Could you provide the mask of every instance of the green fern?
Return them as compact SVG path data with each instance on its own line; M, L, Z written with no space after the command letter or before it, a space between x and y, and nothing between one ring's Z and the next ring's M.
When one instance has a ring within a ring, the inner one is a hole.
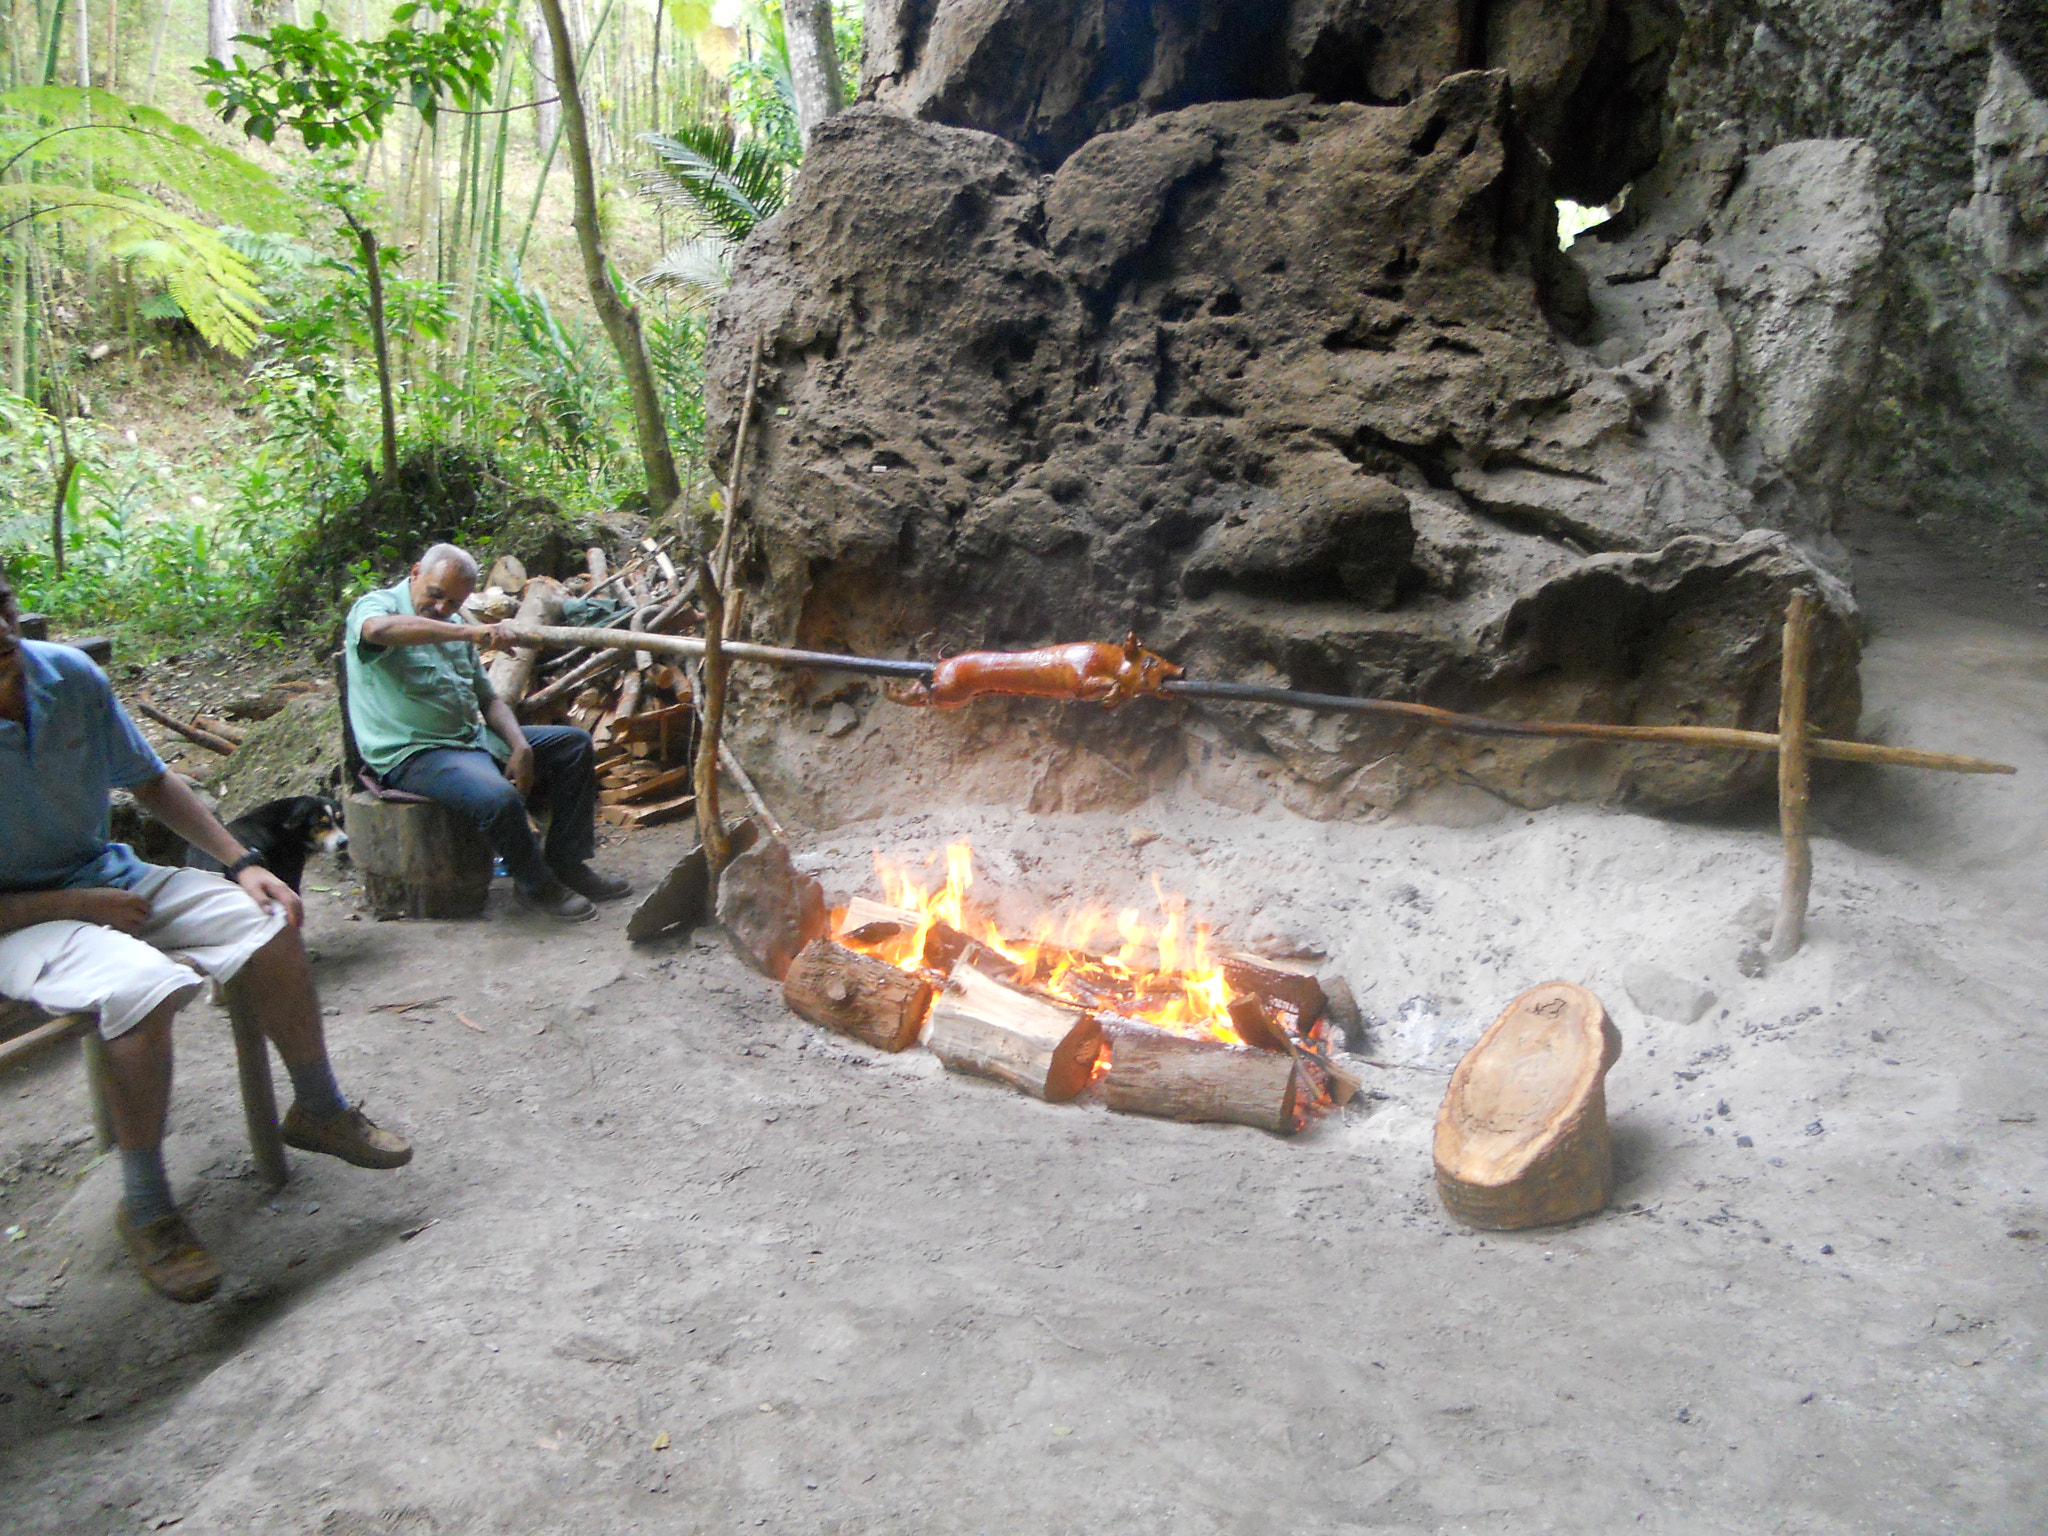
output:
M274 179L257 166L156 110L134 105L104 91L59 87L31 87L0 93L0 209L0 230L32 220L60 220L73 234L144 277L158 280L205 340L235 353L246 352L256 339L259 320L257 279L249 261L207 222L232 224L257 232L282 231L295 223L290 203Z

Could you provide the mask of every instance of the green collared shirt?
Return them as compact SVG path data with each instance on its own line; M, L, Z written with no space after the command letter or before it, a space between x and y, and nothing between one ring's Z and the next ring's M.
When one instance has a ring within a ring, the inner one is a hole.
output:
M474 645L466 641L382 647L361 639L366 620L382 615L414 616L408 580L389 587L366 594L355 603L348 615L345 652L350 723L362 760L381 778L418 752L436 748L485 749L502 763L510 751L483 723L483 711L495 696Z

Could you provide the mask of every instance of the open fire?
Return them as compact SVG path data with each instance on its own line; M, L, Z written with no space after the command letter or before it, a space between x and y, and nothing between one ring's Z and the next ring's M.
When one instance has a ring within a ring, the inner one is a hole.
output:
M1111 1107L1189 1119L1225 1119L1291 1133L1353 1086L1331 1062L1323 989L1313 974L1295 966L1214 951L1210 930L1153 876L1156 913L1089 907L1038 919L1026 934L1007 933L968 902L973 883L972 849L960 842L946 849L944 881L918 868L876 855L884 901L857 898L832 914L832 934L843 968L880 961L907 979L902 985L867 983L878 1007L888 1010L890 1049L921 1037L952 1068L993 1076L1050 1100L1066 1099L1098 1080ZM799 1012L836 1027L860 988L851 972L827 978L800 963L789 992ZM806 1008L796 994L822 988Z

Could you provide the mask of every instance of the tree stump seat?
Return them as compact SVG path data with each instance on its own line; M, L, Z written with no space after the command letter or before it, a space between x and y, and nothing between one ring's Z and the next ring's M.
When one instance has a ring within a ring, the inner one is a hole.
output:
M494 855L488 842L472 822L453 810L432 801L381 799L362 792L349 794L343 806L351 861L362 877L372 912L379 918L449 919L474 917L484 910L494 870Z

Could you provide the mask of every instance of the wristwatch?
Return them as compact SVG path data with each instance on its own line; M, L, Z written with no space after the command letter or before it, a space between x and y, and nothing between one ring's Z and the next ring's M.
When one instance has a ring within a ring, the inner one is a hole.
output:
M252 867L268 867L261 853L254 850L247 850L242 856L224 868L223 872L226 878L234 880L245 870Z

